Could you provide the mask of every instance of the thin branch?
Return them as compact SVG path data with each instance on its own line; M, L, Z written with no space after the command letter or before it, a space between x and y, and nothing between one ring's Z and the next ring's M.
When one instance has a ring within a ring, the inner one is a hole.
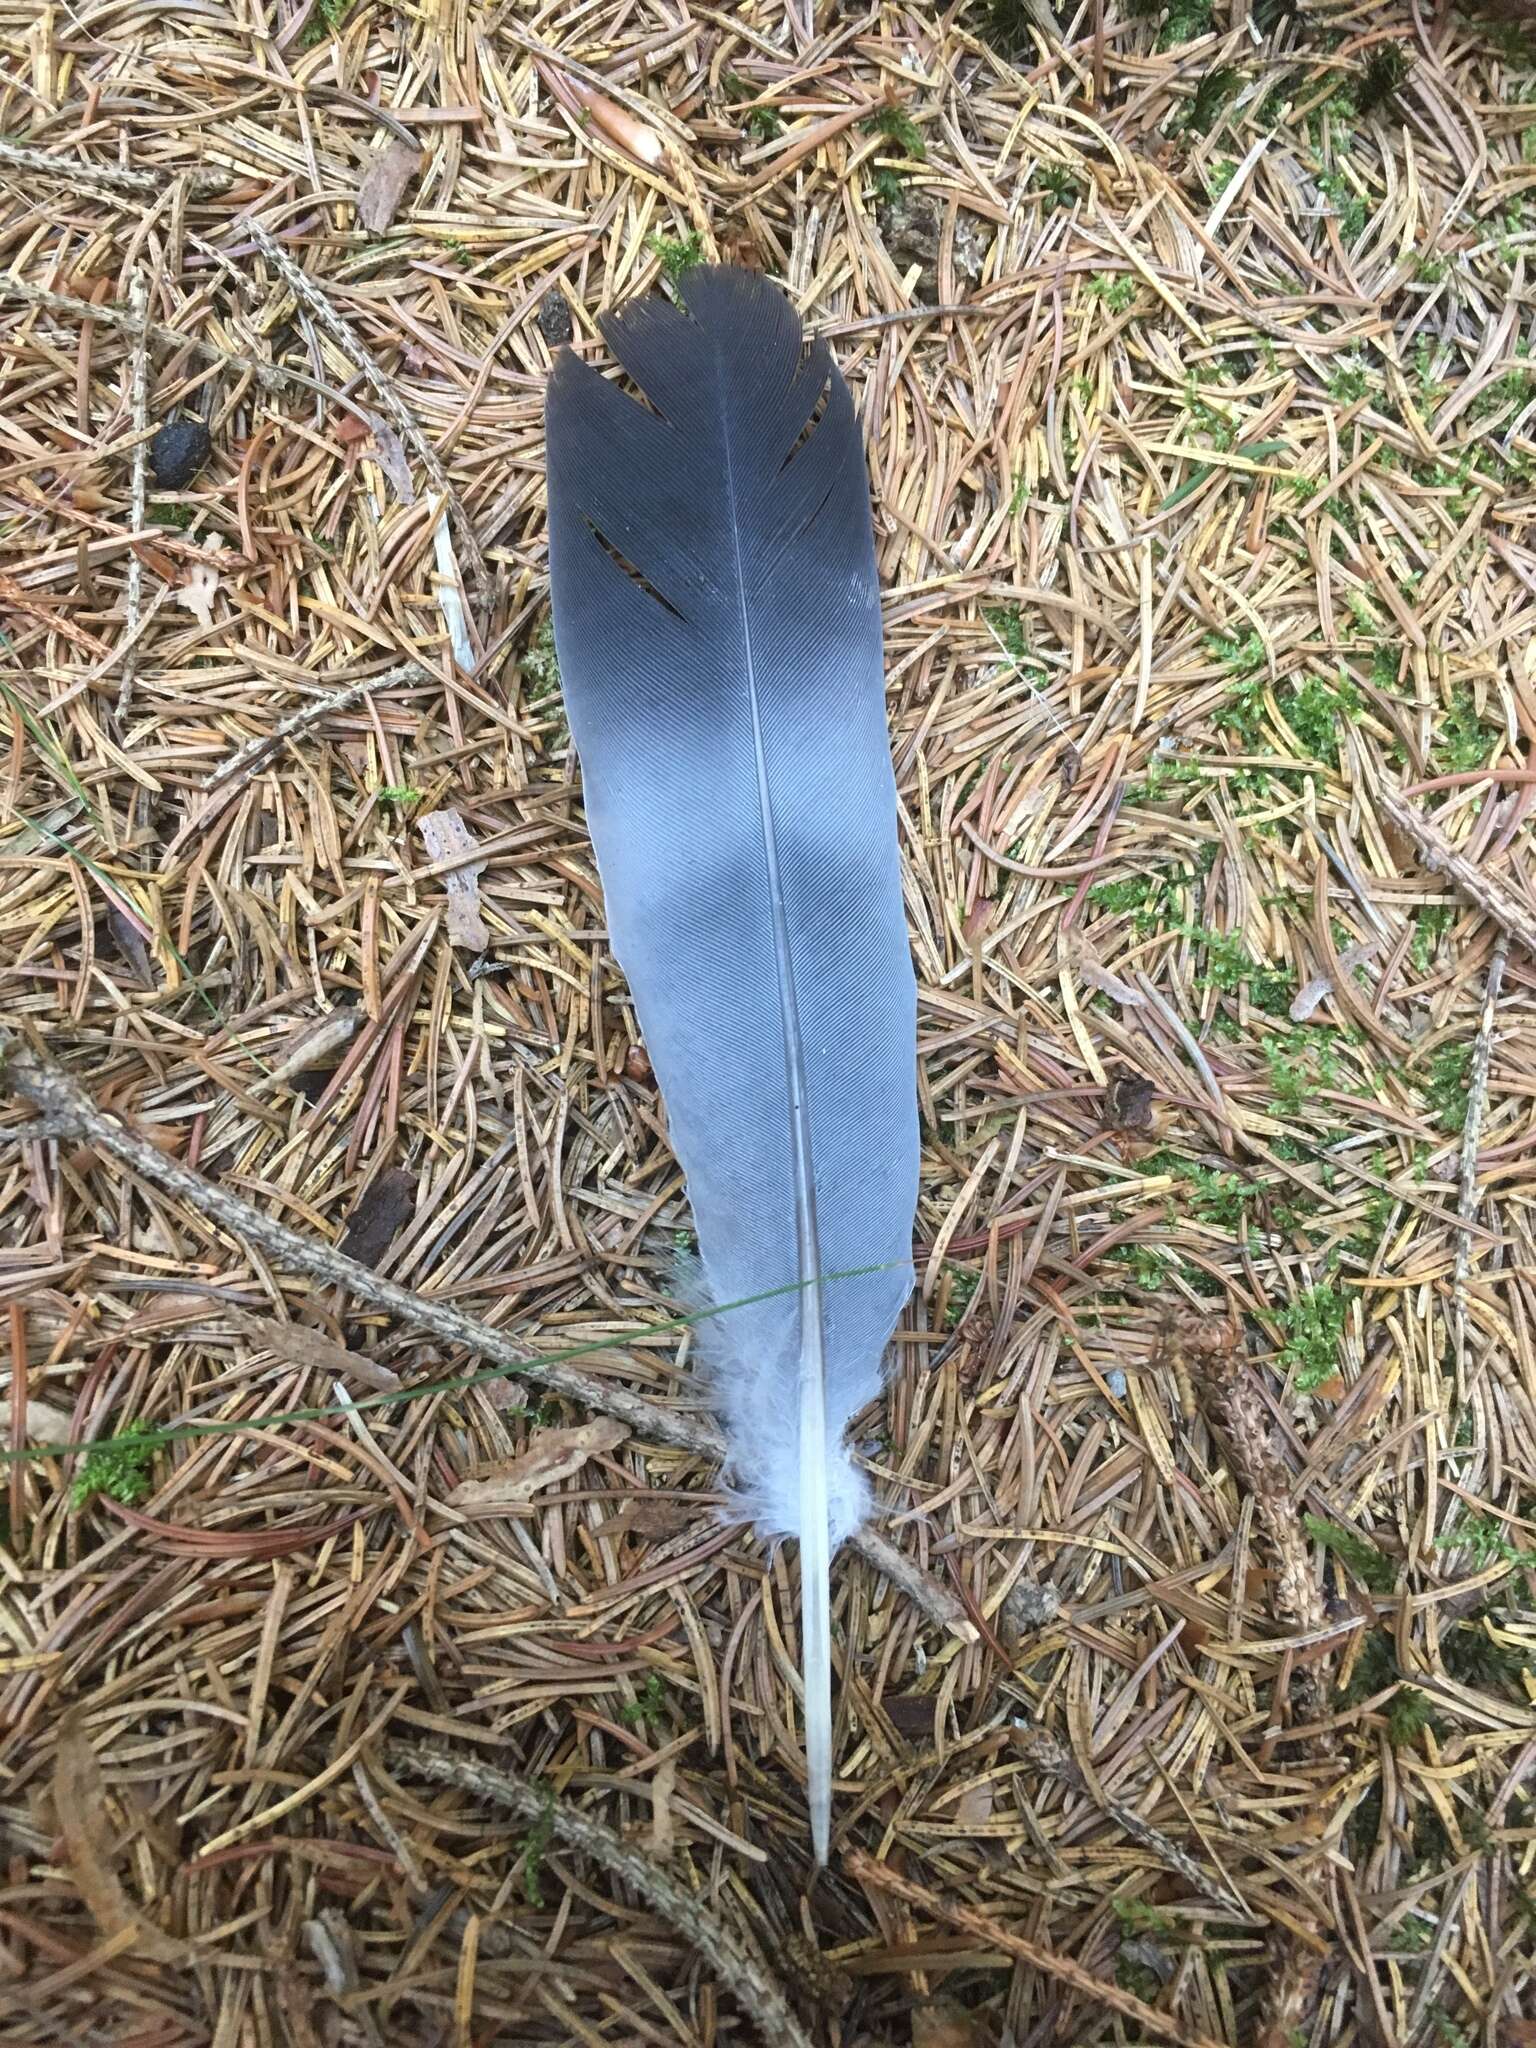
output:
M129 289L130 310L136 323L131 369L131 399L134 436L131 458L130 524L135 534L143 530L146 518L146 476L148 417L148 346L147 323L148 287L142 266L135 266ZM138 661L138 638L141 624L143 563L138 548L129 552L126 585L126 624L121 677L116 708L119 720L126 716L131 702Z
M375 691L413 682L431 683L439 679L418 662L409 662L357 681L335 693L308 700L268 732L251 740L211 774L203 786L210 792L238 777L242 782L259 769L286 740L331 715L347 709Z
M528 1779L483 1765L471 1758L400 1746L389 1751L390 1768L457 1787L501 1807L525 1823L547 1823L558 1843L595 1863L638 1894L684 1938L751 2015L771 2048L811 2048L810 2038L798 2022L765 1964L693 1894L603 1823L552 1797Z
M150 340L182 349L233 372L248 374L268 393L289 387L313 392L345 408L371 427L370 415L359 402L338 389L298 369L258 361L158 322L138 320L131 311L104 304L98 305L9 276L0 276L0 298L12 297L72 320L99 322L131 336L143 332Z
M412 414L400 399L393 384L350 325L310 277L259 222L251 222L252 237L279 275L338 347L365 373L401 438L417 455L434 489L444 495L457 534L469 560L472 577L482 593L489 589L490 576L474 527L437 454Z
M301 1234L172 1159L100 1109L82 1087L57 1064L12 1035L0 1032L0 1076L44 1114L44 1123L27 1129L27 1135L69 1137L90 1142L122 1165L291 1270L346 1290L354 1299L590 1409L622 1420L642 1436L718 1462L725 1456L725 1439L711 1419L660 1405L552 1359L521 1349L491 1325L396 1283L340 1251ZM849 1541L937 1626L972 1641L971 1626L946 1589L873 1530L865 1529Z
M1000 1949L1032 1968L1061 1981L1092 2002L1099 2011L1117 2013L1179 2048L1222 2048L1206 2034L1187 2032L1174 2018L1076 1962L1015 1933L979 1908L964 1906L910 1880L861 1851L845 1858L844 1869L857 1883L899 1899L923 1913L975 1937L982 1946Z
M324 1284L342 1286L355 1300L538 1383L575 1402L624 1421L643 1436L717 1460L723 1453L723 1439L711 1421L668 1409L561 1363L539 1360L486 1323L399 1285L344 1253L298 1233L226 1189L179 1164L98 1108L87 1093L59 1066L16 1039L0 1036L0 1064L10 1085L67 1134L87 1141L205 1218L295 1271Z
M1490 961L1470 1076L1461 1150L1457 1245L1453 1285L1458 1372L1464 1363L1466 1340L1466 1288L1473 1252L1473 1224L1479 1200L1478 1162L1482 1128L1487 1104L1496 1019L1508 953L1508 937L1501 932Z

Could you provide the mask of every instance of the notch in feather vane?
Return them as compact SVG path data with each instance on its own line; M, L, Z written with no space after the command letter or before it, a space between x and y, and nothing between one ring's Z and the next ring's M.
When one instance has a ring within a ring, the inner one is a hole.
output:
M633 392L564 351L550 380L546 414L551 573L557 651L615 954L629 982L693 1207L710 1313L697 1332L727 1429L737 1500L764 1536L799 1539L807 1785L817 1861L827 1855L832 1771L830 1559L867 1513L866 1489L843 1441L849 1421L879 1390L883 1355L909 1289L918 1164L914 983L901 890L896 799L885 714L879 597L862 442L847 389L823 342L808 340L782 291L754 272L705 267L681 280L682 306L642 299L601 324Z

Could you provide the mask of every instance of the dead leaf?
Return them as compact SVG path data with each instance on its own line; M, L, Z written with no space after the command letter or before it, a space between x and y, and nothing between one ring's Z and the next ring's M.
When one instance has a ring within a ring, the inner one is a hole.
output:
M407 186L419 168L422 154L417 147L394 137L373 159L361 182L356 203L358 222L369 233L378 233L388 228L393 220Z
M667 1756L657 1770L652 1780L653 1807L650 1848L652 1857L658 1862L665 1863L671 1858L675 1843L675 1827L672 1802L676 1782L677 1768L675 1756Z
M53 1794L59 1826L76 1886L104 1937L111 1938L132 1929L134 1950L153 1961L180 1962L186 1957L186 1944L163 1933L132 1902L112 1868L113 1847L106 1818L106 1793L103 1777L79 1710L70 1710L59 1726Z
M392 1168L371 1183L348 1217L339 1248L342 1253L369 1267L376 1267L414 1209L415 1180L405 1169Z
M597 1418L576 1427L540 1432L526 1452L502 1464L485 1477L463 1481L447 1497L447 1504L463 1513L484 1514L518 1511L530 1507L533 1492L576 1474L592 1456L612 1450L629 1435L627 1426L610 1418Z
M380 416L369 414L377 463L400 499L406 505L416 503L416 495L407 458L400 438Z
M913 2006L911 2012L911 2048L985 2048L992 2038L981 2015L962 2006L955 2001L941 1997Z
M695 1511L686 1501L666 1498L650 1498L642 1495L602 1522L593 1533L604 1540L615 1540L627 1536L650 1541L665 1540L677 1534L692 1521Z
M1104 1129L1143 1132L1152 1131L1156 1090L1152 1082L1128 1069L1117 1068L1110 1071L1101 1112L1101 1122Z
M226 1312L229 1321L255 1344L294 1365L344 1377L380 1391L393 1391L401 1384L395 1372L353 1352L310 1327L276 1318L254 1315L231 1307Z
M446 875L448 929L451 942L476 951L484 951L492 939L479 908L479 879L486 867L484 860L464 862ZM425 815L418 824L432 863L474 854L477 843L459 813L451 808Z
M984 1779L968 1787L954 1807L953 1818L958 1825L976 1826L991 1821L994 1807L993 1781Z

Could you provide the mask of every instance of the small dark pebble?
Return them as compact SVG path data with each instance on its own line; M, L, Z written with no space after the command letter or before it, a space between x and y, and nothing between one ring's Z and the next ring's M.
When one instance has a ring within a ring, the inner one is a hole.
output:
M180 489L189 484L208 458L211 448L210 437L206 425L199 419L183 418L163 424L155 433L149 445L149 461L157 485L169 489Z
M568 302L558 288L547 293L540 303L537 316L540 332L550 346L555 347L569 342L572 338L573 324Z

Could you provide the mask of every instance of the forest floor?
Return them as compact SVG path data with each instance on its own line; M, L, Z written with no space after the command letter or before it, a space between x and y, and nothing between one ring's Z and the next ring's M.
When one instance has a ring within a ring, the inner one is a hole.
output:
M0 1443L0 2033L81 2045L834 2043L893 2048L1531 2044L1536 2003L1536 895L1533 891L1536 47L1515 20L1273 0L1050 18L1044 7L608 0L577 8L0 0L0 1007L11 1053L0 1105ZM714 256L771 271L844 365L869 439L919 1016L924 1153L917 1277L889 1394L858 1426L885 1537L837 1564L838 1771L830 1867L811 1871L799 1740L795 1563L728 1523L671 1274L690 1216L624 986L610 959L548 624L541 400L561 340L600 356L599 311Z

